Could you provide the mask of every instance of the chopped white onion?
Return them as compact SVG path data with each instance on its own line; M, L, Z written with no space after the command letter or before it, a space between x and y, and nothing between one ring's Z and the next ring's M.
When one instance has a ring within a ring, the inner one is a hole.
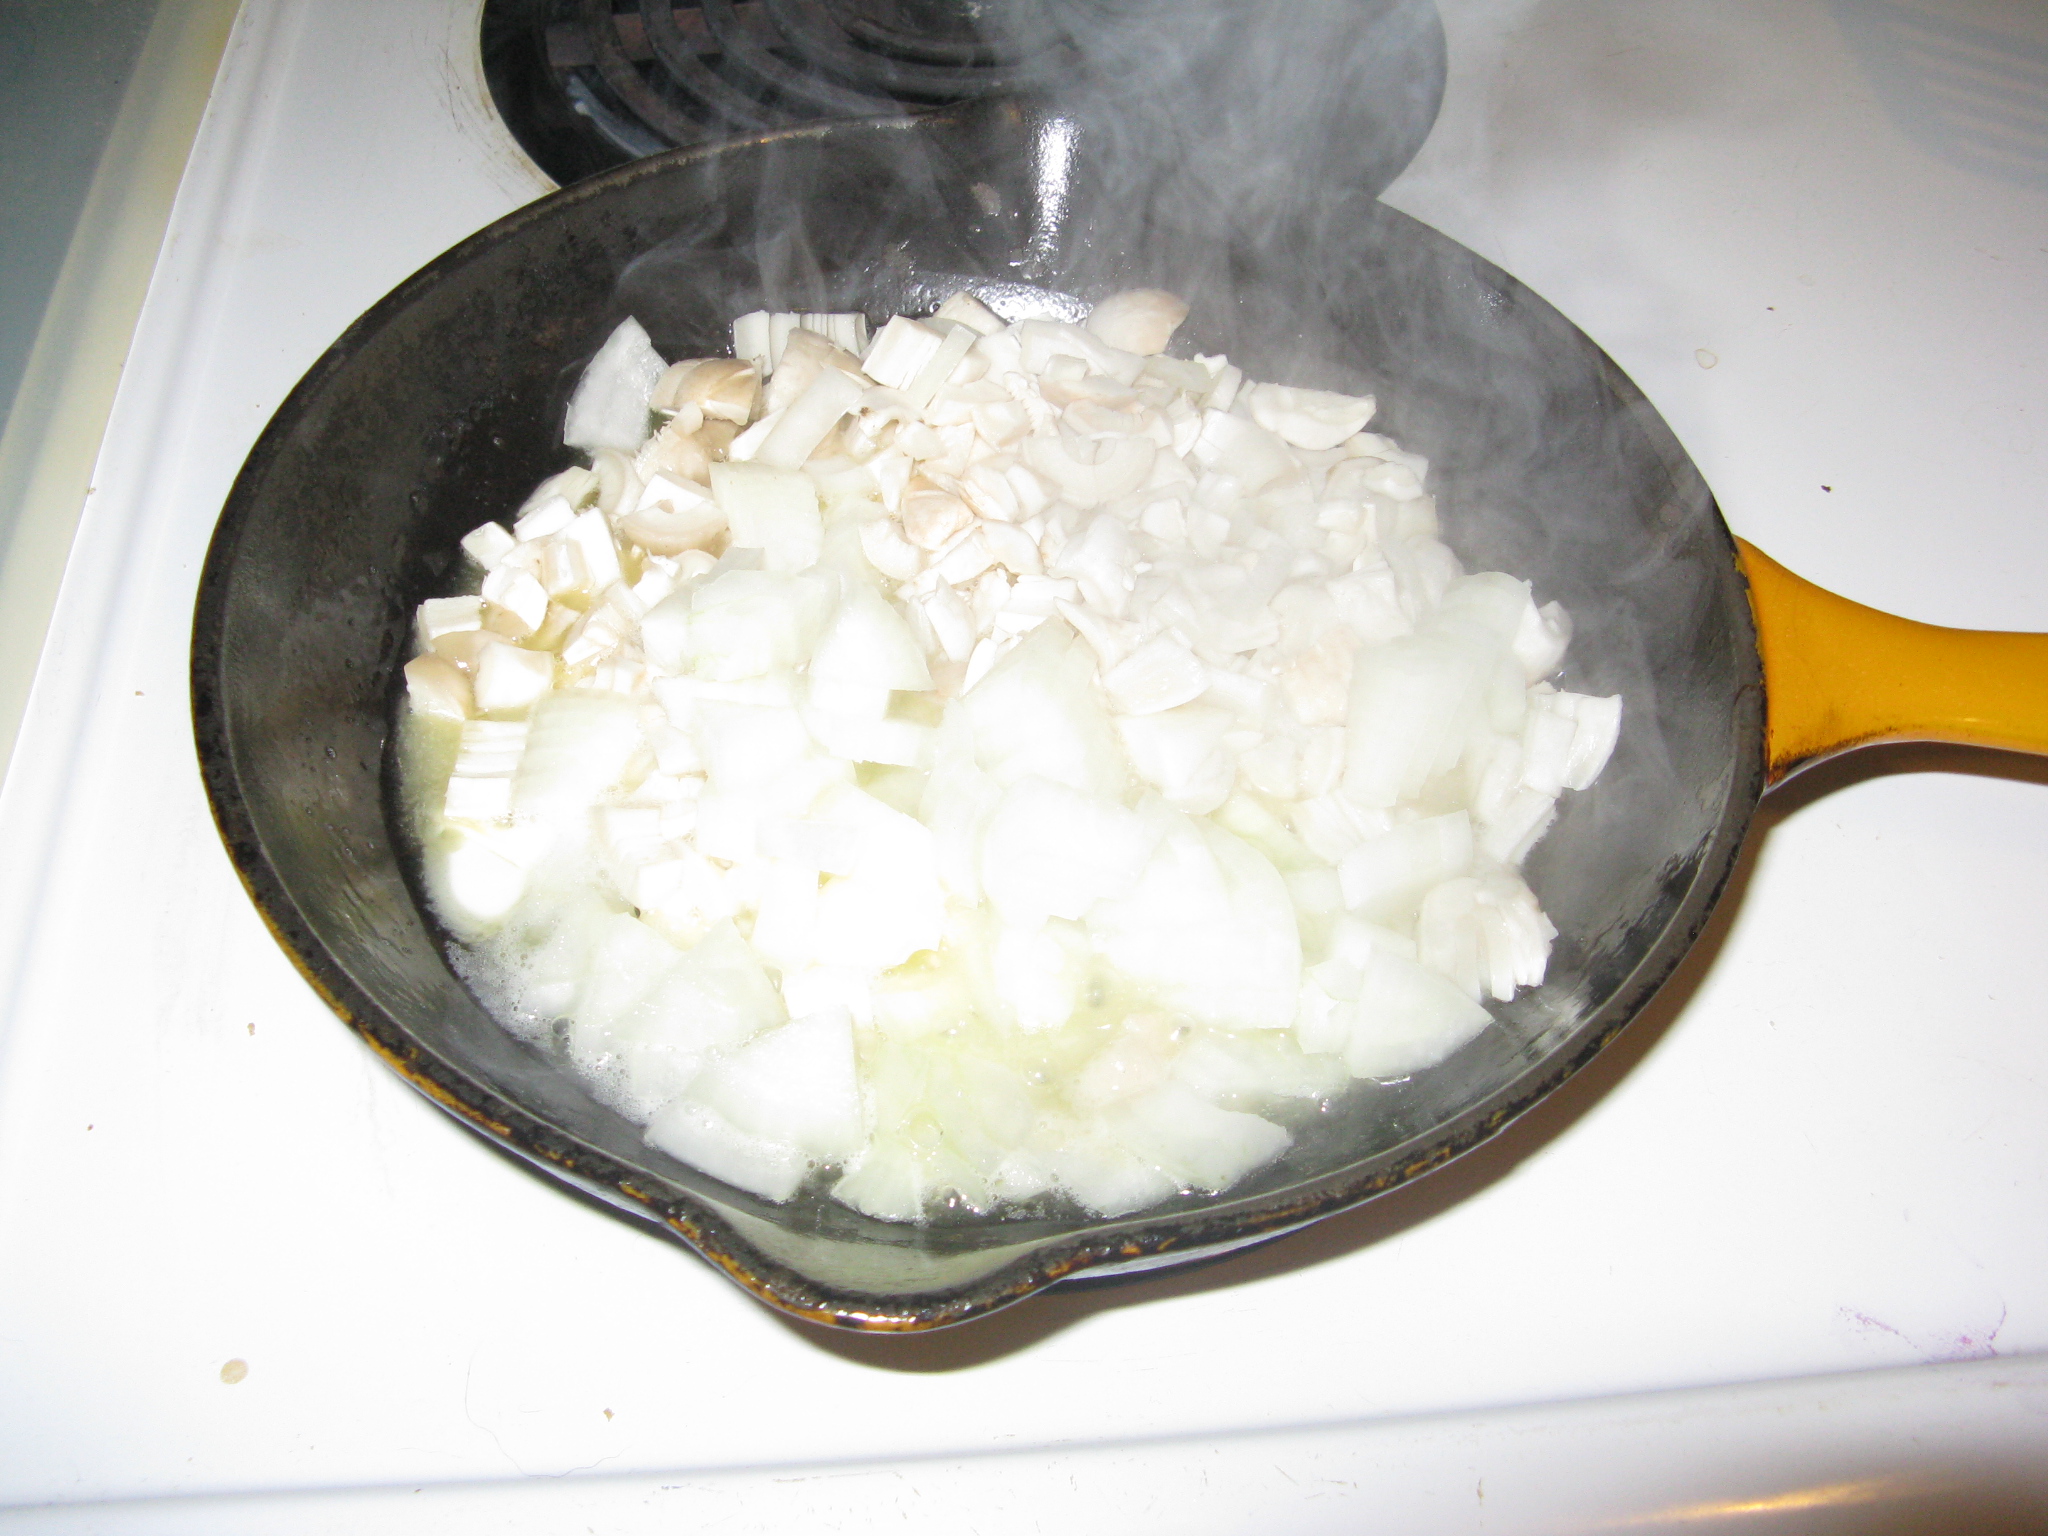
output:
M1225 358L1163 355L1187 306L1151 289L1104 297L1083 322L1002 319L964 292L928 318L893 317L868 341L864 317L759 311L734 322L734 357L663 365L634 321L620 325L577 385L567 434L593 461L551 476L510 516L463 539L481 590L422 604L406 680L416 771L432 893L450 927L500 968L509 1023L555 1024L569 1061L659 1149L764 1200L788 1201L811 1181L871 1217L916 1222L938 1201L977 1211L1048 1197L1113 1215L1185 1190L1224 1191L1291 1145L1287 1105L1318 1105L1351 1081L1423 1072L1488 1027L1487 1006L1543 979L1555 930L1517 871L1569 792L1588 787L1617 742L1621 700L1557 690L1572 622L1512 575L1466 572L1440 538L1424 460L1366 428L1373 398L1251 381Z
M655 385L667 366L654 349L642 325L630 317L616 327L586 369L569 403L563 440L570 446L588 450L607 448L633 451L649 436L649 402Z

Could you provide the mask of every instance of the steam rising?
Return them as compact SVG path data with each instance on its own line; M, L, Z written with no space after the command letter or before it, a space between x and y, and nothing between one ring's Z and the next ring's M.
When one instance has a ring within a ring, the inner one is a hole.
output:
M1233 0L1193 0L1185 4L1101 3L1077 15L1072 31L1080 62L1072 78L1047 94L1048 109L1077 123L1096 211L1194 234L1213 235L1255 227L1284 238L1327 200L1374 196L1414 156L1436 116L1445 83L1444 35L1428 0L1295 0L1278 6Z
M1444 33L1430 0L1017 0L971 8L993 46L1063 37L1068 68L1042 71L1035 91L947 111L976 139L970 166L929 134L901 133L901 152L854 185L834 156L817 150L817 127L787 130L754 186L749 230L712 218L642 258L620 284L635 313L670 280L693 284L704 297L686 318L706 349L725 316L750 309L862 308L872 315L927 311L964 285L1010 320L1028 314L1075 318L1100 294L1133 285L1162 287L1189 297L1197 317L1188 339L1210 348L1202 318L1232 316L1243 302L1230 248L1292 266L1293 334L1312 335L1326 320L1314 298L1347 287L1348 244L1327 237L1403 169L1427 136L1444 92ZM1341 371L1297 348L1267 352L1261 376L1340 386ZM963 248L954 261L934 262L933 217L953 225ZM731 203L716 155L704 161L707 211Z
M1443 93L1444 39L1434 8L1417 0L1179 1L1073 0L1065 16L1078 62L1042 92L864 128L816 124L699 156L684 226L631 263L616 284L617 312L639 316L666 357L722 353L729 317L755 309L923 314L965 288L1005 318L1079 318L1096 299L1127 288L1165 288L1192 305L1175 350L1225 353L1254 377L1381 398L1386 432L1431 459L1450 541L1469 568L1517 571L1580 619L1582 642L1567 687L1626 698L1631 720L1602 793L1571 809L1530 873L1547 908L1592 969L1577 998L1599 998L1614 981L1598 973L1628 946L1611 926L1616 895L1633 911L1664 912L1684 883L1648 849L1703 845L1714 829L1709 807L1683 790L1673 763L1725 753L1726 717L1660 707L1659 686L1704 677L1727 642L1702 562L1720 559L1710 499L1690 464L1627 380L1561 317L1506 275L1377 200L1426 137ZM1570 1026L1583 1004L1548 986L1525 1004L1532 1034ZM1600 858L1575 858L1572 820L1599 822Z

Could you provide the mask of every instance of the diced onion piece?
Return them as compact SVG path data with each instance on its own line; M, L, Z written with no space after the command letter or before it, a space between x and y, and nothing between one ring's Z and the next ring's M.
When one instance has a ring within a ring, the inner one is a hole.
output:
M763 858L779 860L823 873L842 875L851 873L858 846L857 838L851 829L802 818L763 818L757 825L757 845Z
M972 614L959 594L952 586L942 582L914 601L913 612L922 618L945 657L952 662L965 663L975 647L976 637Z
M1125 714L1146 715L1176 707L1201 696L1211 686L1208 668L1185 646L1164 634L1145 642L1102 677L1103 686L1117 708Z
M1423 495L1422 477L1411 466L1397 463L1381 463L1370 468L1362 477L1363 487L1370 492L1402 502L1414 501Z
M765 570L795 573L815 564L822 547L823 523L815 487L808 477L792 469L727 463L713 466L711 490L727 519L733 547L762 550Z
M733 325L734 355L754 367L762 377L769 377L779 364L791 334L800 330L815 333L856 357L868 348L866 316L854 313L808 313L753 311L736 319Z
M1092 962L1085 930L1079 925L1055 920L1040 926L1002 925L989 954L995 1001L1005 1023L1027 1031L1057 1030L1067 1023L1082 1001Z
M643 482L637 466L637 455L612 448L600 448L592 451L593 471L597 478L595 501L596 508L609 515L615 515L636 504ZM580 505L588 503L591 498L586 497Z
M514 773L522 760L528 732L527 722L497 722L472 719L463 724L455 763L445 791L444 814L454 821L490 822L510 814Z
M913 768L925 766L930 761L932 729L912 721L872 717L807 708L803 718L814 739L828 752L852 762Z
M928 482L912 481L902 498L899 523L904 538L919 549L930 552L940 552L975 523L974 513L961 498ZM952 579L941 572L942 579Z
M1138 878L1161 835L1161 827L1112 801L1037 777L1026 777L1014 785L991 816L981 844L980 869L982 887L1007 921L1026 926L1041 924L1047 917L1081 919L1098 900L1124 895Z
M703 419L695 406L659 428L634 455L632 466L643 486L651 478L662 476L675 480L701 483L707 481L713 450L702 434ZM622 511L627 507L622 503L612 509Z
M550 539L544 547L540 577L551 599L587 591L590 585L589 575L580 550L573 541Z
M894 580L907 582L923 569L923 552L904 535L900 524L894 519L885 516L872 518L861 524L860 537L863 553L878 572Z
M971 584L994 563L994 557L988 541L978 526L971 524L938 552L932 566L933 573L942 581L956 588Z
M1298 743L1285 736L1266 737L1239 757L1239 765L1248 781L1262 793L1283 800L1294 800L1301 795L1300 750Z
M1453 765L1469 725L1478 684L1470 650L1440 636L1404 637L1361 652L1355 666L1348 715L1344 794L1358 805L1371 808L1388 807L1417 794L1429 777Z
M702 678L726 681L754 678L795 668L805 656L828 615L828 594L815 576L737 569L713 576L689 596L682 659ZM643 634L647 634L656 614L643 623Z
M474 697L477 710L486 713L524 710L550 691L554 682L555 658L546 652L527 650L511 644L498 644L486 648L480 656L474 679Z
M512 807L512 784L511 779L497 776L473 777L456 773L450 777L445 794L444 813L450 820L484 822L499 819L510 814Z
M727 463L750 463L762 445L779 424L783 413L777 411L765 414L737 435L727 447Z
M632 452L648 437L649 396L666 367L638 321L629 317L617 326L587 366L568 404L563 440L567 445L588 451L607 447Z
M515 772L523 756L530 726L524 721L502 722L471 720L464 723L459 740L458 753L453 773L467 776L510 776Z
M1438 1063L1475 1037L1492 1021L1488 1011L1449 979L1417 962L1385 951L1374 954L1365 969L1358 998L1345 1011L1348 1037L1341 1048L1347 1066L1356 1077L1392 1080L1406 1077Z
M1429 889L1467 873L1472 866L1474 844L1470 816L1462 810L1402 825L1360 844L1344 856L1337 868L1347 908L1377 922L1412 914Z
M1243 379L1242 371L1233 365L1223 355L1209 356L1198 354L1196 361L1211 371L1212 381L1207 394L1200 397L1198 403L1210 409L1228 411L1234 403Z
M1604 697L1560 693L1559 700L1571 700L1570 710L1576 723L1570 758L1564 776L1565 786L1575 790L1587 789L1605 765L1618 739L1621 704L1620 695Z
M494 923L508 915L526 891L527 871L488 841L473 835L462 838L447 854L443 872L444 888L459 920L471 925Z
M783 1023L787 1016L781 998L756 954L728 920L713 916L701 938L685 951L663 950L651 963L612 969L630 993L637 987L639 1000L632 1010L650 1017L674 1048L702 1057L704 1053L734 1046ZM651 931L627 918L613 918L613 932L623 938L634 927L633 945L648 951ZM591 1000L586 994L579 1009L579 1024L588 1016Z
M466 672L472 672L484 648L503 641L502 621L497 621L491 629L480 628L445 632L431 642L431 652L448 660Z
M1106 901L1090 915L1099 951L1120 971L1153 989L1163 1004L1202 1022L1241 1028L1287 1028L1293 1023L1298 1006L1301 955L1298 927L1285 884L1270 862L1228 832L1175 813L1161 811L1169 819L1162 840L1138 881L1120 898Z
M832 619L816 642L809 665L810 677L864 683L886 691L922 691L932 687L931 676L922 651L901 615L874 588L852 584L845 592Z
M1583 789L1590 785L1610 756L1619 732L1620 699L1540 690L1532 692L1523 731L1521 782L1531 789L1554 797L1564 788Z
M1108 712L1098 698L1090 659L1062 626L1044 625L1032 631L962 698L959 708L971 731L977 760L1000 783L1008 785L1035 774L1087 794L1120 799L1127 785L1127 773Z
M870 340L867 316L857 312L836 312L832 313L806 313L803 317L803 327L825 336L839 348L857 357L866 350Z
M1201 363L1158 355L1148 355L1139 381L1157 381L1183 394L1194 397L1197 401L1208 392L1214 382L1211 374Z
M834 1199L878 1220L917 1222L936 1193L935 1184L917 1150L898 1141L870 1143L848 1166L847 1173L832 1186Z
M1180 1083L1164 1083L1120 1107L1112 1120L1119 1140L1147 1161L1171 1173L1178 1182L1215 1193L1231 1187L1251 1171L1277 1158L1293 1140L1280 1126L1252 1114L1220 1108Z
M859 1149L863 1127L850 1017L843 1008L828 1010L774 1029L712 1064L690 1088L687 1095L748 1135L797 1148L807 1157L826 1160L848 1156Z
M749 705L705 702L696 706L692 733L714 788L744 795L801 764L811 753L812 741L796 708L788 705Z
M1036 543L1025 530L1008 522L984 522L979 531L993 562L1003 567L1019 577L1036 577L1042 575L1042 564Z
M1457 982L1469 995L1507 1000L1521 987L1542 982L1555 929L1541 911L1526 884L1511 874L1494 874L1479 878L1465 877L1446 881L1424 898L1417 924L1418 957L1428 968Z
M598 488L598 477L592 469L581 466L571 466L541 481L514 513L514 530L516 535L518 521L549 500L559 498L569 503L571 510L580 505Z
M1177 1192L1178 1186L1173 1177L1129 1149L1106 1129L1076 1127L1076 1133L1048 1151L1051 1179L1067 1190L1081 1206L1103 1216L1120 1215L1147 1207ZM1023 1187L1028 1190L1034 1186L1028 1181Z
M641 738L632 702L612 695L582 692L553 692L542 698L533 708L525 748L514 783L513 804L518 811L543 815L583 811L616 782Z
M721 1180L774 1202L787 1202L795 1193L810 1169L811 1159L793 1144L760 1137L741 1130L714 1110L691 1099L677 1098L658 1111L646 1126L646 1142Z
M598 1071L613 1096L640 1119L690 1086L712 1054L780 1019L779 1001L742 942L736 958L717 930L736 942L729 925L715 925L688 953L679 949L649 923L629 915L608 914L587 927L587 960L568 1008L571 1026L567 1043L571 1057ZM743 965L736 975L729 966L734 957Z
M1116 724L1137 775L1158 788L1169 805L1193 815L1204 815L1222 806L1234 787L1237 766L1222 740L1231 718L1223 711L1193 703L1160 712L1119 718Z
M887 825L862 827L863 843L883 850L878 854L866 847L852 875L827 881L820 892L816 920L816 957L823 964L851 966L871 973L893 969L921 951L938 949L945 931L944 891L938 876L935 845L931 831L912 818L884 809Z
M857 967L814 964L783 973L780 986L791 1014L802 1018L834 1007L848 1012L858 1027L873 1023L873 1004L868 977Z
M1496 862L1509 867L1518 866L1554 821L1556 812L1555 796L1524 787L1513 792L1495 814L1485 820L1479 841L1479 848Z
M1550 676L1560 664L1572 638L1572 624L1569 614L1556 602L1547 603L1538 609L1532 601L1525 609L1513 640L1513 651L1524 670L1525 677L1532 683Z
M1571 765L1572 747L1577 731L1577 722L1567 705L1559 704L1559 695L1544 692L1532 698L1525 719L1519 768L1520 783L1533 791L1553 797L1562 792Z

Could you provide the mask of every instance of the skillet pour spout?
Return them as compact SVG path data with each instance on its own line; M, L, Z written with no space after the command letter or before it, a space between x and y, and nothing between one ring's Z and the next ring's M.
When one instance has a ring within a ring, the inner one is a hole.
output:
M1748 555L1749 585L1707 487L1659 416L1611 360L1537 295L1455 243L1364 194L1330 193L1283 228L1189 227L1164 199L1130 198L1076 158L1051 210L1040 173L1045 123L1004 105L925 118L813 126L639 162L526 207L454 248L374 306L309 370L252 449L220 518L200 585L192 656L195 729L207 789L229 853L269 926L321 996L384 1059L443 1109L550 1175L670 1231L766 1303L818 1324L884 1331L938 1327L989 1313L1069 1276L1155 1266L1227 1251L1356 1205L1450 1160L1500 1130L1592 1057L1666 980L1707 919L1780 751L1777 696L1783 673L1773 638L1760 661L1753 611L1771 617L1775 575ZM1230 355L1250 376L1379 396L1387 432L1430 458L1449 539L1469 566L1514 571L1573 612L1578 632L1564 687L1625 698L1622 740L1596 788L1569 800L1525 872L1559 931L1548 976L1449 1061L1398 1084L1363 1083L1299 1126L1289 1152L1222 1197L1185 1193L1123 1219L1049 1207L1004 1217L947 1212L918 1227L873 1220L810 1191L770 1204L658 1152L561 1062L494 1023L449 965L447 939L427 913L396 805L392 740L416 604L450 588L459 537L572 459L560 442L564 405L584 364L623 317L636 316L669 358L724 353L731 317L755 309L923 313L963 286L997 304L1070 313L1122 287L1166 287L1192 301L1184 344Z

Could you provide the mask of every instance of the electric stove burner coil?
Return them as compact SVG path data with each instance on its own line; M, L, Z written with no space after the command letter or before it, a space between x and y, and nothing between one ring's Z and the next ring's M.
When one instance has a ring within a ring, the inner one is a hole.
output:
M1073 66L1072 46L1052 17L1030 5L987 6L961 0L486 0L481 34L485 71L501 115L528 154L553 178L564 185L618 164L676 147L824 119L895 114L1040 86Z

